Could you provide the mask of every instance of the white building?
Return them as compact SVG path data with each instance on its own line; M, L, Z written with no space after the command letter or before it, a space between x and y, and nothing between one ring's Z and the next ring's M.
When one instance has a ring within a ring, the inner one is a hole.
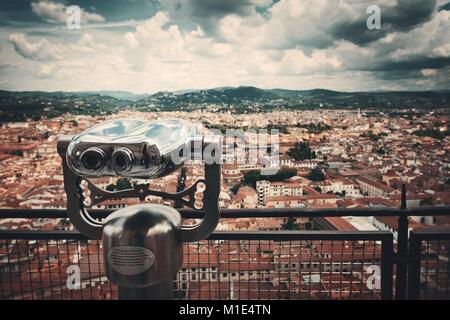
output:
M321 189L321 193L340 193L346 196L359 196L360 192L352 181L344 179L331 179L326 181L316 182L310 185L313 187L318 187Z
M270 197L291 196L299 196L303 195L303 185L299 183L295 182L271 182L264 180L256 182L256 187L258 194L258 203L263 206L265 197Z

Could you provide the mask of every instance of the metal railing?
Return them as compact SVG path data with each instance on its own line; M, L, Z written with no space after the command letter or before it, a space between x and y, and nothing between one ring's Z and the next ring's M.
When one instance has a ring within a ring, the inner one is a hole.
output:
M390 299L392 292L392 234L385 232L284 231L286 232L216 232L206 240L184 245L184 263L174 282L176 297L183 299L379 299ZM104 278L101 241L89 240L77 232L59 231L1 231L1 248L7 249L7 262L0 271L0 296L4 299L108 299L117 297L117 288ZM69 266L76 266L80 273L80 288L71 289ZM381 279L370 280L371 274L367 268L379 265Z
M448 256L442 253L448 249L449 231L413 231L408 241L408 217L449 215L450 207L444 207L340 209L256 209L222 210L221 218L264 218L352 216L389 216L398 218L397 245L393 246L393 233L386 231L289 231L215 232L207 240L184 244L184 264L174 281L175 296L180 299L392 299L417 298L421 296L432 298L437 291L440 298L448 299ZM36 231L0 230L0 299L117 299L117 288L107 280L103 273L101 241L89 240L76 231ZM66 218L65 211L60 209L32 210L0 209L0 218ZM201 218L201 214L193 210L180 209L184 219ZM81 288L71 288L77 278L67 268L75 265L79 273ZM99 210L91 214L100 219L106 217L112 210ZM429 242L437 242L437 247Z
M450 234L449 230L440 231L436 230L431 230L412 230L410 237L410 246L411 262L409 266L408 295L408 299L449 299L450 295L450 259Z

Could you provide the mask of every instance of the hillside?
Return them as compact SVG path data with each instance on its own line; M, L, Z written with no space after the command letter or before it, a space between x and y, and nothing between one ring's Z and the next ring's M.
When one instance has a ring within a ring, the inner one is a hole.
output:
M153 94L137 94L121 91L75 92L22 92L0 91L0 121L20 121L28 118L37 119L41 117L54 117L65 113L98 115L103 114L109 114L125 108L146 111L166 111L203 109L207 108L218 111L231 111L235 113L241 113L264 112L279 109L333 108L394 109L414 108L419 109L450 108L450 91L396 92L340 92L323 89L305 90L295 90L277 89L265 90L254 87L242 86L235 88L228 87L203 90L194 90L171 92L160 92Z

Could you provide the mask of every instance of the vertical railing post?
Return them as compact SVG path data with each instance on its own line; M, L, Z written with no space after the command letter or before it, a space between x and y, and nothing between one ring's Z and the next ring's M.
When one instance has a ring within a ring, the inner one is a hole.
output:
M410 237L410 257L411 259L408 268L408 294L407 298L413 300L419 299L420 295L420 280L421 258L421 239L416 235L414 231L412 231Z
M406 261L408 253L408 217L405 212L407 208L406 199L407 201L406 192L406 185L403 183L401 193L401 204L400 209L402 210L402 214L399 217L398 223L397 244L397 255L396 278L396 287L395 298L398 300L406 300L407 276L407 261Z
M382 242L382 250L381 273L381 298L384 300L392 300L393 294L392 296L393 284L393 262L392 258L393 254L393 239L391 234L390 239L384 239Z

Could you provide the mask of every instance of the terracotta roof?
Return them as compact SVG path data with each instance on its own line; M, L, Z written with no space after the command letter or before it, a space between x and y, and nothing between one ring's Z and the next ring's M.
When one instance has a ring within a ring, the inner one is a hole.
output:
M325 217L325 221L326 220L331 224L339 231L352 231L357 230L355 227L343 218L341 217Z

